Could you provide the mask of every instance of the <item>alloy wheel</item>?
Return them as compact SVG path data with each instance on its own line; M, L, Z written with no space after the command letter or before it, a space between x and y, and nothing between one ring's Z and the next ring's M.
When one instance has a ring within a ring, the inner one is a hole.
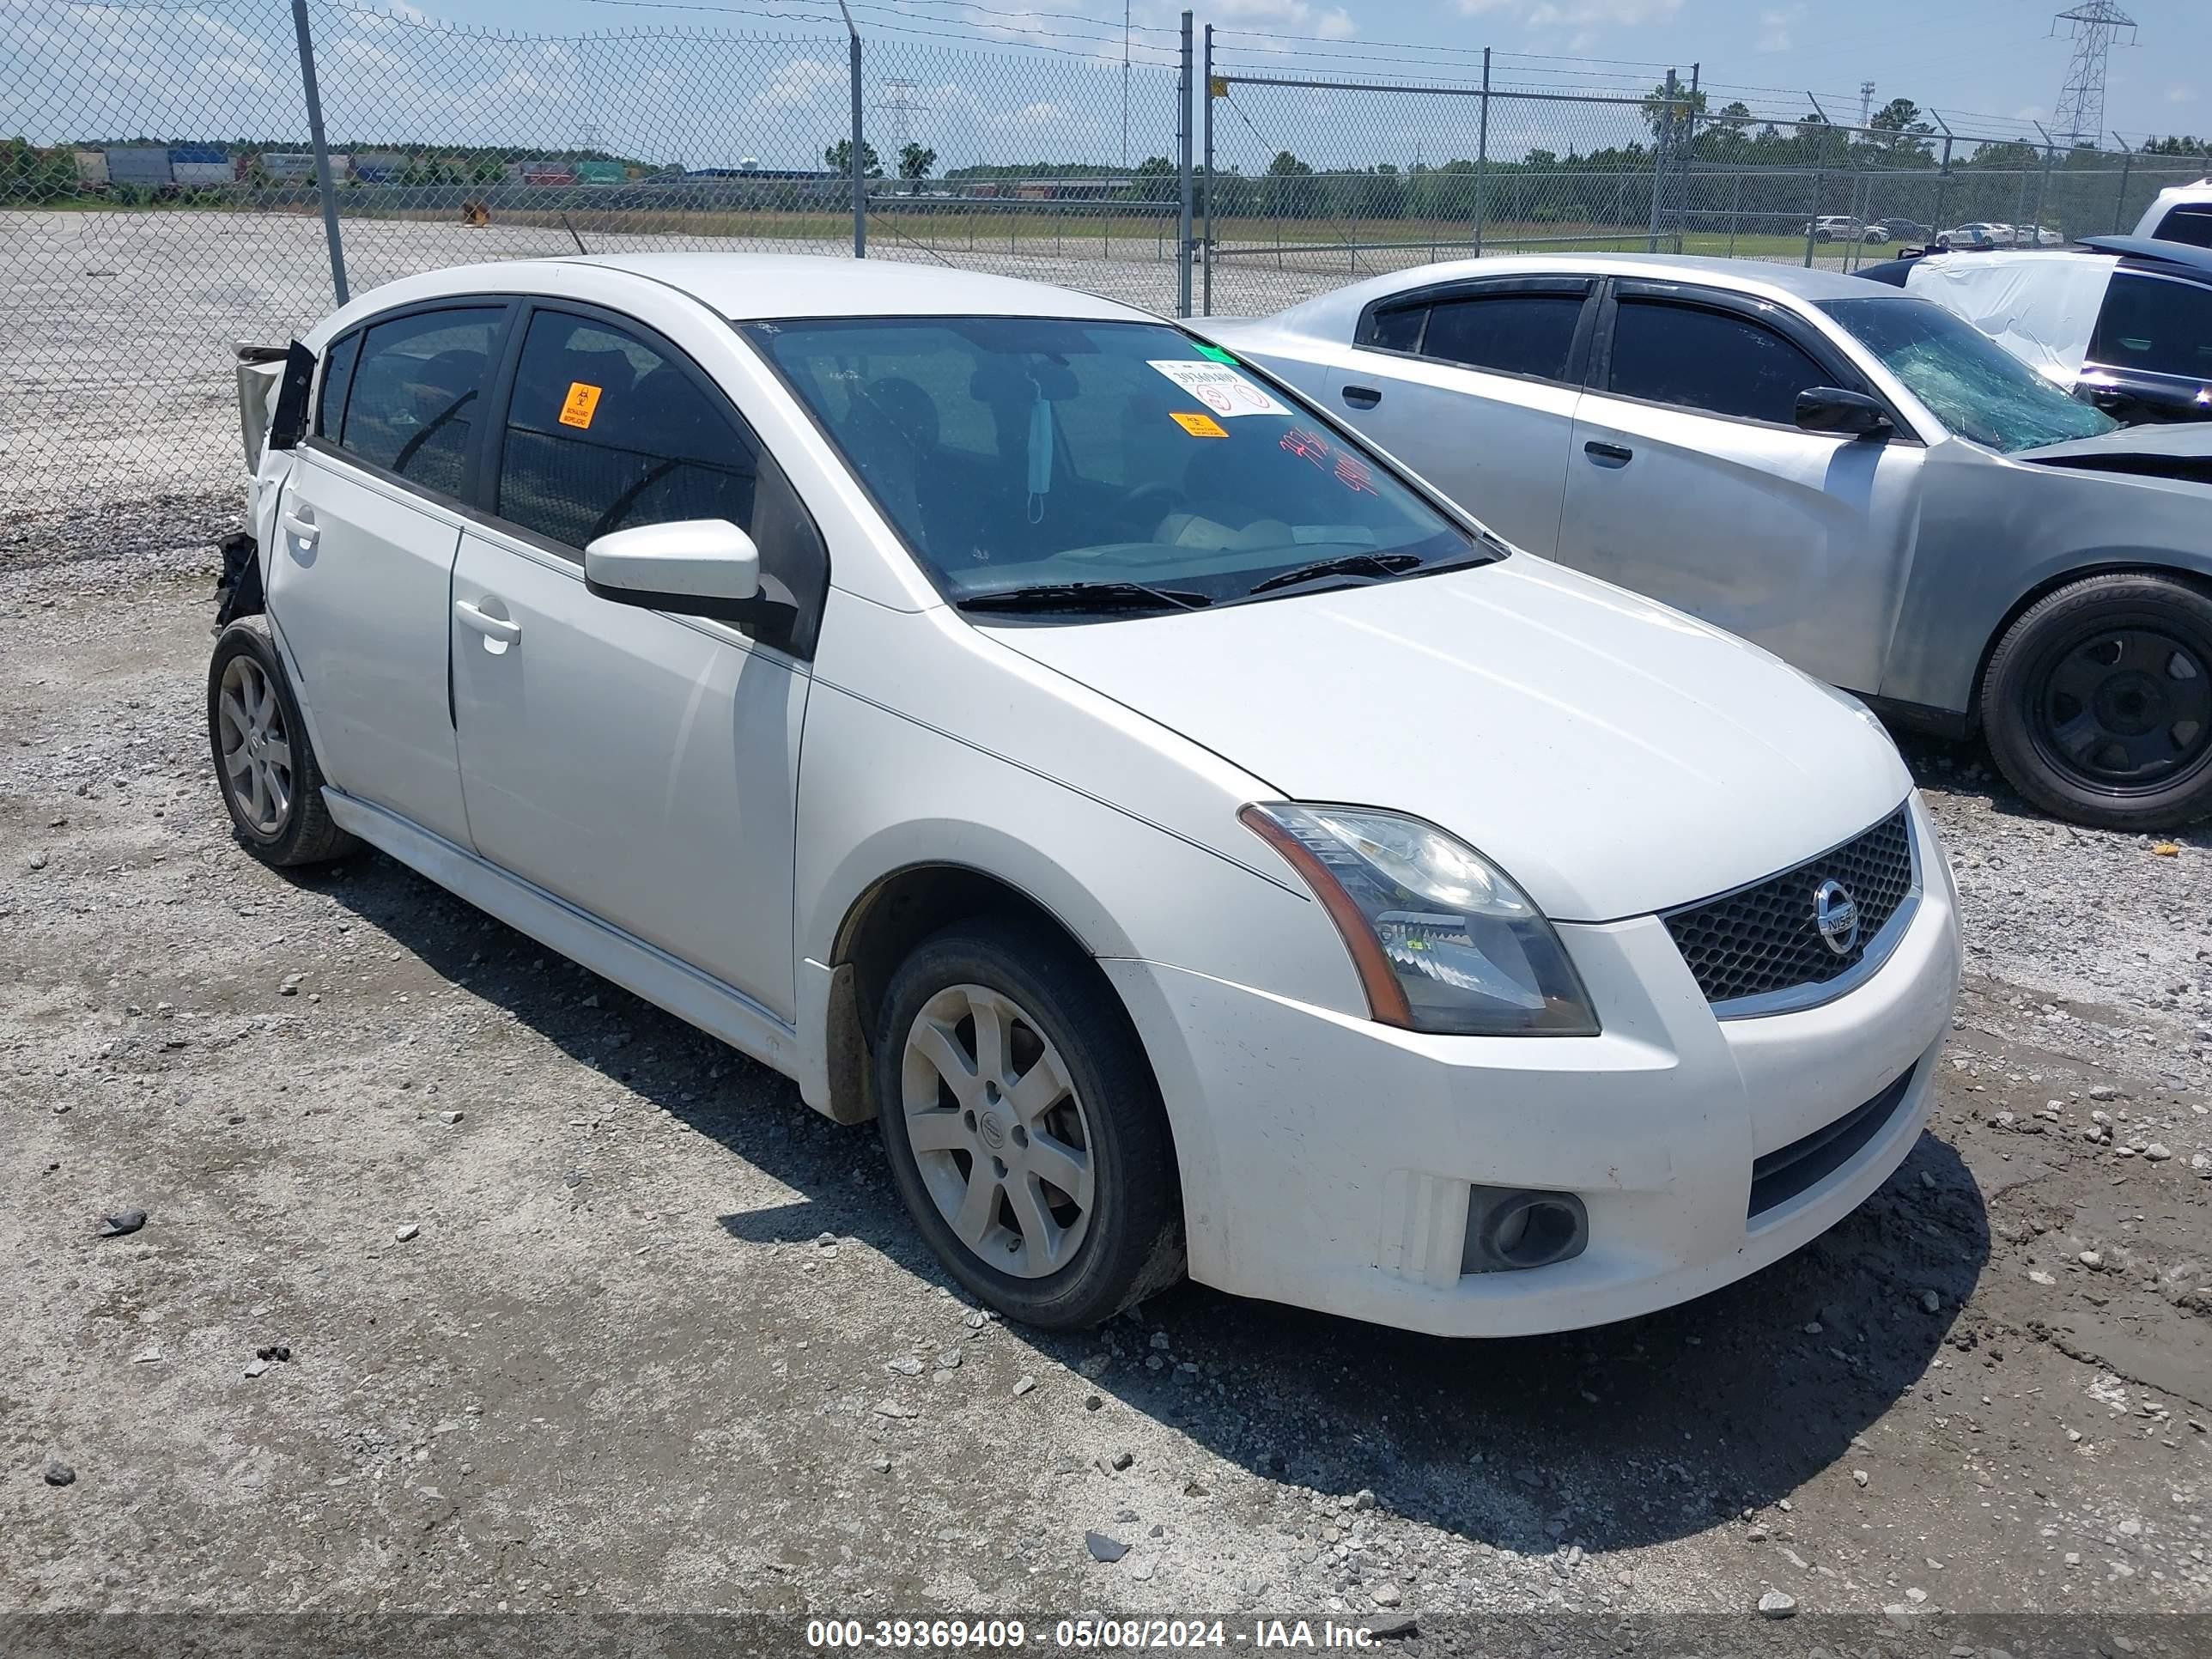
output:
M2132 624L2081 633L2054 654L2036 699L2034 734L2051 763L2098 787L2124 791L2161 787L2204 758L2212 744L2212 645L2161 628Z
M290 738L275 685L259 662L243 652L233 657L223 670L218 696L218 743L231 798L240 817L257 834L271 838L282 833L292 806L293 775Z
M906 1036L901 1069L902 1121L917 1169L941 1216L978 1261L1012 1277L1037 1279L1072 1261L1088 1232L1096 1202L1092 1134L1085 1108L1059 1051L1028 1012L1005 994L980 985L958 983L939 991L920 1010Z

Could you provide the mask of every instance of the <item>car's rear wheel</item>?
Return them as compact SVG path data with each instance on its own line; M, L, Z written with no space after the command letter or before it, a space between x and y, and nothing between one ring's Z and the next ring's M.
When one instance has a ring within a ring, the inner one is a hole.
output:
M1992 751L2007 776L2032 801L2071 820L2132 832L2166 829L2212 812L2212 596L2185 581L2148 572L2094 575L2062 586L2029 607L2004 634L1990 659L1982 694L1983 719Z
M1172 1143L1154 1080L1110 989L1092 963L1043 928L997 920L959 924L924 941L896 972L883 997L875 1051L880 1130L900 1193L922 1235L963 1286L1015 1320L1052 1329L1090 1327L1174 1282L1182 1271L1181 1205Z
M211 750L223 799L239 838L264 862L283 868L341 856L359 844L331 820L321 793L324 781L264 617L254 616L232 622L218 638L210 668L207 715Z

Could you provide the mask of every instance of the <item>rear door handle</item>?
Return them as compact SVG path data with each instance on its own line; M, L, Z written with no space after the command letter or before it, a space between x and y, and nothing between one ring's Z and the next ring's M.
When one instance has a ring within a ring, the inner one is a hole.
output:
M456 600L454 606L455 614L463 624L489 639L504 644L516 642L521 631L519 623L490 615L470 602Z
M1382 393L1377 389L1358 386L1346 386L1342 390L1342 398L1348 406L1363 410L1372 409L1379 404Z
M304 507L295 509L287 507L280 511L280 525L285 532L305 547L313 547L319 538L319 530L313 520L311 508Z
M1600 465L1615 469L1627 465L1632 459L1633 451L1625 447L1591 440L1584 444L1585 453Z

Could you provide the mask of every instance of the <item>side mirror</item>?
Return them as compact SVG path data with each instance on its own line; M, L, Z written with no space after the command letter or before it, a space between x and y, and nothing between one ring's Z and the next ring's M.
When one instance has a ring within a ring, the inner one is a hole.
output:
M734 524L720 519L672 521L612 532L592 541L585 550L584 567L587 591L602 599L681 615L691 615L732 623L760 619L759 554L751 538Z
M1870 396L1833 386L1818 386L1802 390L1796 396L1794 410L1796 423L1802 429L1814 432L1845 434L1856 436L1886 436L1894 431L1893 424L1883 404Z

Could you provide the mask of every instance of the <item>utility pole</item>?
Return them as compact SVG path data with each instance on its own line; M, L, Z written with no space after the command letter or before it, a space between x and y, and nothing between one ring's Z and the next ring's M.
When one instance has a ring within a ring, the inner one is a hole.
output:
M2085 0L2053 17L2052 34L2059 22L2070 23L2073 47L2054 118L2055 136L2070 148L2097 144L2102 134L2107 64L2111 47L2123 29L2132 45L2136 24L2114 0Z
M1859 89L1861 101L1859 125L1863 131L1869 126L1876 84L1872 79L1866 79L1862 82Z

